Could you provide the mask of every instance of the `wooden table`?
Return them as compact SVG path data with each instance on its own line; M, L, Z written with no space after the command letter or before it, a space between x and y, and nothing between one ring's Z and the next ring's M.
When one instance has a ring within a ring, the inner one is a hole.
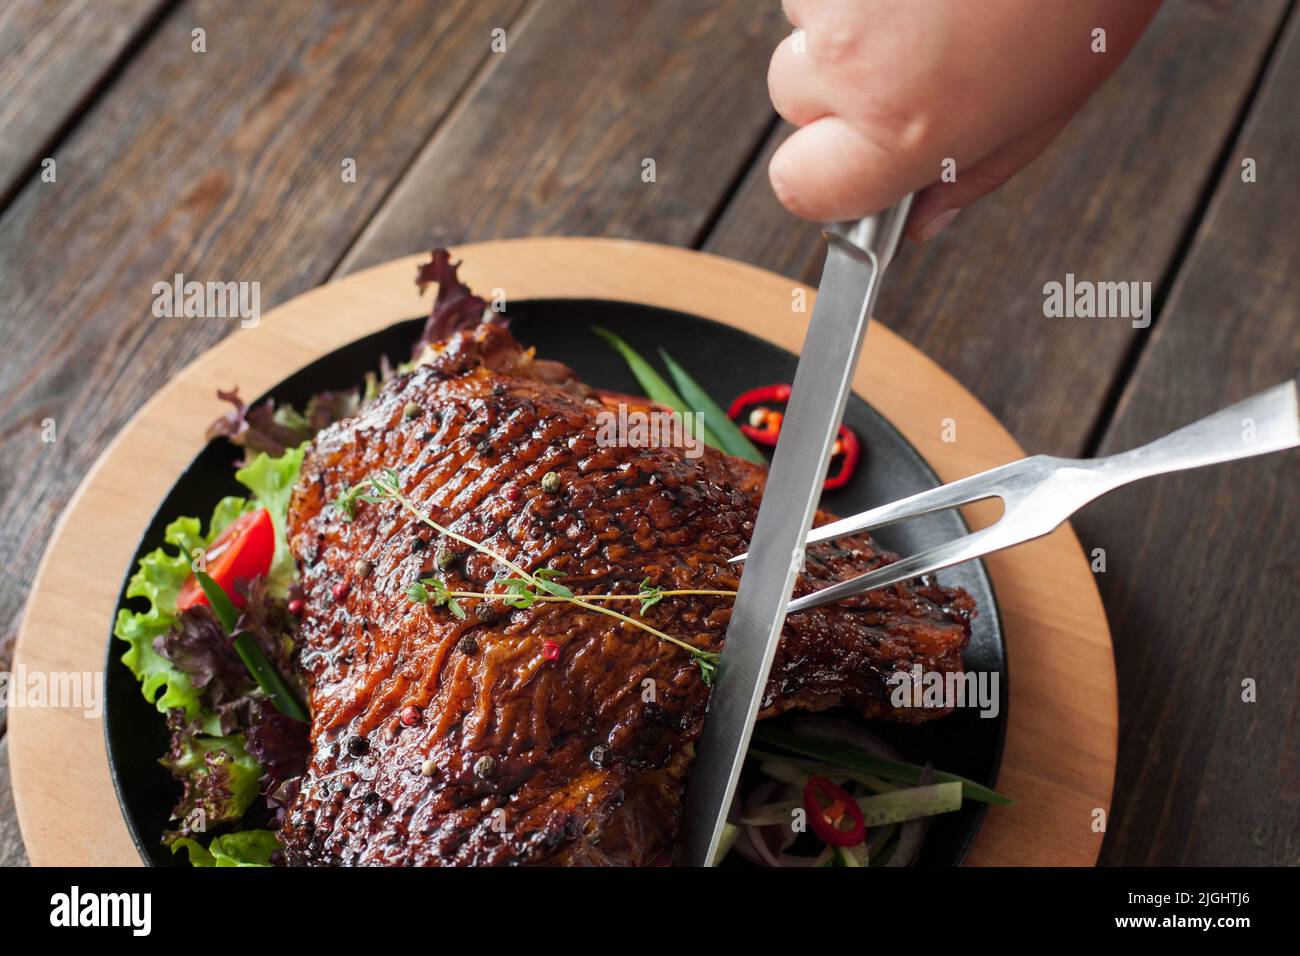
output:
M775 0L471 0L356 2L179 0L10 0L0 8L0 461L6 520L0 532L0 616L11 638L44 544L72 490L130 415L170 376L234 327L229 321L152 319L152 283L172 277L260 281L263 309L346 272L438 244L540 234L607 235L697 247L810 280L818 267L816 229L785 216L767 189L765 160L786 132L766 100L765 62L785 27ZM1300 365L1300 116L1300 16L1291 0L1168 0L1141 45L1044 158L929 245L909 247L892 272L878 315L958 376L1030 451L1084 456L1123 449L1286 378ZM1300 667L1300 504L1293 456L1244 462L1127 488L1091 506L1075 523L1086 549L1105 552L1098 580L1113 628L1121 693L1120 766L1102 861L1113 864L1295 864L1300 862L1300 780L1296 698ZM1065 277L1152 282L1156 309L1149 329L1121 320L1043 318L1042 285ZM0 864L24 861L0 755ZM45 419L56 419L57 442L41 442ZM1258 181L1242 182L1243 160L1253 158ZM1242 701L1244 679L1256 681L1257 701ZM655 182L642 181L643 159L655 159ZM495 29L505 30L506 52L492 50ZM340 173L354 159L355 182Z

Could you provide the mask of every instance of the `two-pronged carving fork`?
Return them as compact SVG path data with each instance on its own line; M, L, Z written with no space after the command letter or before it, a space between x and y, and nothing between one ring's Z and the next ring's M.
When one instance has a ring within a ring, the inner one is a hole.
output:
M788 611L793 613L852 597L995 552L1048 534L1087 503L1123 485L1147 477L1255 456L1300 446L1300 374L1294 379L1242 401L1139 448L1098 459L1068 459L1042 455L1030 457L813 529L805 540L809 543L827 541L990 498L1003 499L1003 516L993 525L789 602ZM731 559L743 562L747 554Z

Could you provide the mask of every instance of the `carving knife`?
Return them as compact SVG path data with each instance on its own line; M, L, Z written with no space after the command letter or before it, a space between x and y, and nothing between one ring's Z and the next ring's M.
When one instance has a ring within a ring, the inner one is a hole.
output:
M815 514L881 277L899 245L913 197L909 196L883 212L855 223L839 224L825 231L827 252L815 305L799 360L785 417L755 524L749 555L740 583L687 788L675 862L695 866L713 865L779 640L796 578L803 565L804 544Z

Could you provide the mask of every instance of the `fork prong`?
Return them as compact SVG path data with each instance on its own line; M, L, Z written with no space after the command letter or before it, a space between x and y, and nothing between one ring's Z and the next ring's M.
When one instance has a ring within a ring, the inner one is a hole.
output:
M1007 481L1024 469L1030 459L1022 459L836 521L813 529L805 540L805 544L813 544L885 527L902 521L1002 495ZM748 557L746 552L730 559L728 563L740 563Z
M788 614L818 607L892 585L1006 548L1018 542L1015 537L1006 533L1007 529L999 522L983 530L967 534L943 544L793 600L788 604Z

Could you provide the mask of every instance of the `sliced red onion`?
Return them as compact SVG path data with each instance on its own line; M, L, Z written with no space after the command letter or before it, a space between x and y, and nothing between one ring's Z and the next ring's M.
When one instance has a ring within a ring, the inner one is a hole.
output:
M870 828L865 846L869 857L874 858L883 848L895 831L894 824Z
M754 826L745 826L745 832L749 838L750 843L754 848L764 865L778 868L783 866L778 854L770 845L764 833L762 828Z
M748 861L756 865L764 866L768 865L754 847L750 839L748 827L743 827L731 849L740 855Z
M912 865L917 858L924 836L924 830L923 821L915 820L900 824L898 842L889 858L882 866L887 867L904 867Z

